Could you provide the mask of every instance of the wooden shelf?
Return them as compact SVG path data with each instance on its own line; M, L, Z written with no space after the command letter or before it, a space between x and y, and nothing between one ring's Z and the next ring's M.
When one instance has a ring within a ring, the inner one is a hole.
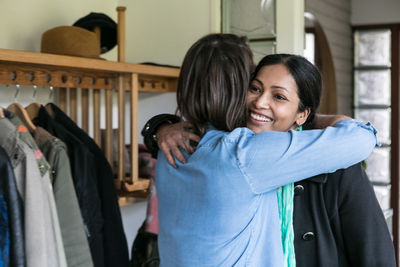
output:
M106 157L110 163L113 162L112 143L112 123L114 111L113 106L113 94L118 94L118 151L123 151L125 144L125 129L129 132L131 146L138 148L138 123L137 119L138 97L138 92L172 92L176 90L179 69L175 68L141 64L134 64L122 62L114 62L101 59L86 58L4 49L0 49L0 84L17 85L54 87L59 89L59 107L65 112L69 109L69 115L74 121L78 121L77 114L78 106L77 89L81 88L81 104L82 128L87 131L89 118L89 90L93 90L93 139L101 147L100 118L101 110L100 91L105 91L105 106L106 128L104 149ZM151 180L138 178L138 149L132 149L130 160L132 177L124 177L124 153L118 153L118 179L115 185L119 195L125 197L145 197L150 194L149 185ZM125 110L126 100L130 107L130 128L125 128ZM131 93L129 98L124 97L126 92Z
M85 69L93 71L99 71L117 73L134 73L175 78L179 77L179 69L175 68L157 66L142 64L136 64L119 62L109 61L105 60L70 56L58 55L43 53L4 49L0 48L0 61L34 65L39 65L52 66L69 69Z
M115 89L117 85L115 81L117 76L130 76L130 74L135 73L139 75L139 92L172 92L176 91L177 79L179 75L179 69L175 68L140 64L123 63L104 60L60 55L4 49L0 49L0 83L5 84L12 84L46 86L73 88ZM124 85L125 90L130 91L132 85L128 77Z

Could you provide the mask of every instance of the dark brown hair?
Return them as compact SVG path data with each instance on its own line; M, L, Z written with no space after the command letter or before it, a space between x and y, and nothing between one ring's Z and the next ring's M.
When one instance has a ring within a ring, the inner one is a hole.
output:
M250 77L253 67L252 53L248 45L248 41L246 37L241 37L231 34L210 34L197 41L188 51L184 59L178 81L177 98L177 112L183 119L192 123L196 133L203 135L207 123L209 123L217 129L225 131L231 131L236 128L246 126L246 106L247 90L250 81Z

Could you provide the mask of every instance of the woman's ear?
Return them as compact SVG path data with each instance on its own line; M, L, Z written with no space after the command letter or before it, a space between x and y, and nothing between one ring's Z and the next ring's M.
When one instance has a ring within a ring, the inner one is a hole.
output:
M298 113L297 116L296 120L296 124L299 125L299 126L304 124L308 117L311 111L310 108L307 108L303 111Z

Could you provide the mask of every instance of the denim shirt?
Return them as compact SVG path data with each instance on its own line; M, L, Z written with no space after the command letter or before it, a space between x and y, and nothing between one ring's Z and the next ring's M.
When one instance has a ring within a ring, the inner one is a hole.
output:
M338 169L350 166L366 158L377 144L376 131L371 125L348 119L336 123L334 127L329 127L323 130L254 133L246 128L240 128L228 133L209 127L192 156L186 154L187 163L183 164L178 163L178 169L169 165L163 153L159 153L156 169L156 183L159 201L159 219L160 223L159 246L161 266L260 266L279 267L283 266L283 259L276 189L281 186L322 173L331 173Z

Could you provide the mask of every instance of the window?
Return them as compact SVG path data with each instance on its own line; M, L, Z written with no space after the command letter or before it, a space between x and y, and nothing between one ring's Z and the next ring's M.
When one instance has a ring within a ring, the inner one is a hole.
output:
M399 36L400 24L390 24L388 25L370 25L353 27L354 49L353 75L354 85L354 117L364 121L371 121L378 130L378 139L382 146L375 149L371 155L365 160L367 173L373 185L378 200L384 213L393 236L397 260L399 253L399 204L400 200L399 193L399 141L400 118L399 65L400 61L399 54L400 49Z
M227 33L232 33L241 36L247 36L250 42L250 46L253 52L256 65L260 59L266 55L275 53L276 49L276 4L275 0L222 0L222 32Z

